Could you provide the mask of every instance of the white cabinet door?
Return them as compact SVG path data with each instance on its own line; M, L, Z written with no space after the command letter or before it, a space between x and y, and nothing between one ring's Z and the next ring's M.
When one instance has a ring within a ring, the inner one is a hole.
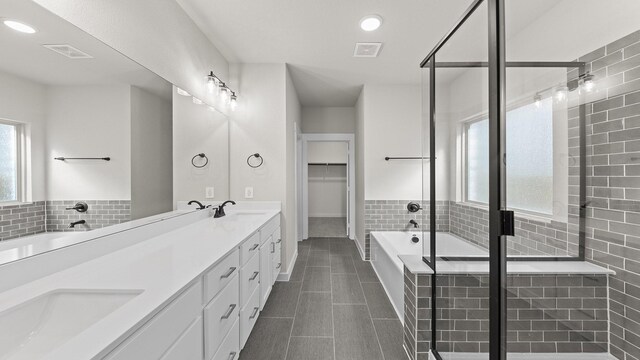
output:
M204 355L203 354L204 346L203 342L204 338L203 331L203 321L201 316L191 325L162 357L161 360L202 360Z
M259 286L260 294L260 309L262 310L269 296L272 287L272 283L271 279L272 275L272 263L271 256L272 242L270 236L262 245L260 248L260 288Z
M282 259L281 255L282 251L282 243L281 239L273 241L272 246L271 260L272 262L271 269L272 273L271 278L271 283L273 284L276 282L277 278L280 273L282 265ZM274 239L278 234L274 234Z

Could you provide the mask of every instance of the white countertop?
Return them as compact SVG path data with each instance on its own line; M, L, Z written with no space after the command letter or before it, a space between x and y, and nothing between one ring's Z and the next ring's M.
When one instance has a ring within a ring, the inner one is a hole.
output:
M272 218L279 214L280 210L259 210L264 214L242 222L232 215L234 211L227 207L227 217L218 219L208 218L125 248L12 289L0 294L0 312L8 309L43 294L59 289L119 289L144 290L142 293L55 350L43 359L49 360L90 359L100 359L152 317L202 274L234 249L244 240Z

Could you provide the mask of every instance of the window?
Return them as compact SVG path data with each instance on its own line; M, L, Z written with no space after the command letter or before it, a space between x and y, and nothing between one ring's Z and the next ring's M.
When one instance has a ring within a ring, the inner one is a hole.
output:
M21 145L21 134L22 126L20 125L0 121L0 202L16 202L22 200L21 192L22 188L21 179L21 159L20 155Z
M545 98L538 104L530 104L515 108L507 112L506 135L507 175L507 206L511 208L545 214L553 214L553 102L551 98ZM488 203L489 175L489 157L488 148L489 142L488 119L468 123L465 127L466 149L465 159L466 173L466 200L471 202Z

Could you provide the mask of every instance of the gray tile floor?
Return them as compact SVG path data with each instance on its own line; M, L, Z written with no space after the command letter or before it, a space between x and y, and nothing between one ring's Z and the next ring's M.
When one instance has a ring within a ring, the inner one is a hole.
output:
M309 238L347 238L346 227L346 217L309 217Z
M243 360L407 360L406 355L402 346L402 326L384 290L370 264L362 260L353 242L343 238L314 238L300 243L298 247L299 254L290 281L276 283L247 343L239 356Z

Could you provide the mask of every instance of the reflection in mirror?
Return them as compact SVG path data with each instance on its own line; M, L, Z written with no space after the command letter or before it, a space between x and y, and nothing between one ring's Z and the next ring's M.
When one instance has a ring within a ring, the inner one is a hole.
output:
M175 86L173 96L173 135L174 147L173 158L174 188L173 195L176 206L181 202L187 202L191 200L198 200L202 202L219 202L229 199L229 125L228 118L214 108L191 96Z
M35 32L27 35L0 24L0 45L3 50L0 59L0 241L0 250L10 248L14 238L36 235L44 242L57 237L63 232L92 230L171 211L173 207L172 150L172 86L168 82L77 28L29 1L1 0L0 17L18 20L33 27Z

